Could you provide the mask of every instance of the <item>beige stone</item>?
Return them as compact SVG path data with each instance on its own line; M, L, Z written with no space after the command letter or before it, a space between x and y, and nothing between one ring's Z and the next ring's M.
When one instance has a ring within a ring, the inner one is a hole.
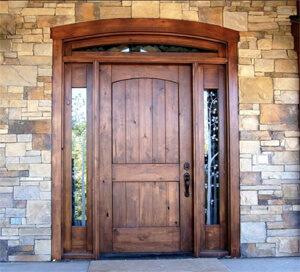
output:
M286 51L287 50L262 50L261 52L262 58L271 59L284 59L288 57Z
M71 24L75 22L75 17L73 16L59 15L61 16L38 16L37 23L39 28L47 27L51 27L61 25Z
M5 35L14 35L16 30L16 23L13 15L11 14L0 14L0 23L1 21L0 28L0 34Z
M258 72L274 72L274 60L270 59L255 59L255 71Z
M294 40L292 36L274 36L273 41L273 46L272 44L273 49L293 49L294 47Z
M191 10L183 10L182 13L182 18L183 20L198 21L199 17L199 13L197 11Z
M281 237L279 238L278 239L278 246L277 244L278 252L280 253L291 254L295 254L299 253L299 239L292 237Z
M240 130L258 130L259 123L258 118L257 116L240 116Z
M43 40L43 36L41 35L24 35L23 37L23 41L26 42L41 43Z
M39 56L52 56L52 44L48 43L50 44L44 43L46 44L35 44L34 47L34 55Z
M27 223L30 224L50 224L51 222L51 205L50 201L31 200L27 200L27 210L26 214L27 218Z
M298 71L298 65L296 60L282 60L280 59L275 61L275 72L292 73L297 73Z
M8 2L1 1L0 4L0 12L1 14L8 13Z
M222 25L223 18L222 18L223 16L222 11L223 13L223 8L221 7L216 7L214 8L199 8L199 22L200 22L217 25Z
M35 177L50 177L51 175L51 164L30 164L29 172L30 176Z
M299 196L299 184L284 184L282 185L283 195L286 199L287 198L297 199Z
M45 150L43 150L42 153L42 163L51 163L51 151Z
M279 15L284 14L282 15L287 15L289 16L298 14L297 13L297 11L295 6L278 6L277 9L277 14Z
M239 31L247 31L248 27L247 14L247 12L230 12L228 8L224 8L223 18L224 26L225 27Z
M100 7L100 18L103 19L120 18L130 18L131 16L131 7Z
M240 171L245 172L252 171L252 160L250 159L240 159Z
M239 87L240 95L240 103L269 103L273 102L273 92L272 79L267 77L254 78L248 77L244 77L246 78L240 78L240 89Z
M22 13L20 13L24 16L29 15L54 15L55 13L55 9L53 8L24 8L23 10L22 8Z
M20 56L19 58L21 66L22 65L52 65L52 57L50 56Z
M272 157L272 163L275 164L298 164L299 162L299 152L297 151L286 151L282 152L274 152L273 156Z
M272 49L272 39L261 39L257 41L258 50L259 49L266 49L264 50Z
M277 23L275 22L271 22L267 23L248 23L248 30L251 31L258 31L273 30L277 30L279 27Z
M260 142L258 141L246 141L242 140L244 141L240 141L240 153L243 153L256 154L260 153Z
M36 240L35 243L35 253L38 254L51 254L51 240Z
M135 18L159 18L159 1L132 1L132 17Z
M5 40L1 39L0 42L0 52L7 52L11 50L12 45L11 40Z
M275 78L273 79L274 85L274 89L290 91L298 91L299 89L299 79L297 78Z
M26 150L26 144L24 143L7 143L6 146L6 156L12 157L15 156L25 156Z
M286 150L295 151L295 150L299 150L299 138L286 138L285 141L285 146Z
M90 3L82 2L84 3L77 2L75 8L75 10L76 22L80 22L84 21L95 20L97 15L97 12L94 3Z
M274 22L274 18L270 16L265 16L259 15L257 16L251 15L249 16L248 17L248 22L251 23L263 23Z
M182 19L182 16L181 3L173 3L170 2L166 3L160 3L160 18L175 19Z
M297 91L281 91L280 94L280 100L282 104L299 104L299 92Z
M241 205L256 205L258 204L258 200L257 191L241 191L240 194L241 199L240 200Z
M262 104L261 107L261 111L260 120L261 124L295 124L297 123L297 119L298 109L296 105L286 105L266 104Z
M70 7L68 8L56 8L56 15L75 15L75 11L74 8L70 8Z
M241 49L237 52L239 53L239 57L248 58L260 58L261 56L261 52L260 50L246 49Z

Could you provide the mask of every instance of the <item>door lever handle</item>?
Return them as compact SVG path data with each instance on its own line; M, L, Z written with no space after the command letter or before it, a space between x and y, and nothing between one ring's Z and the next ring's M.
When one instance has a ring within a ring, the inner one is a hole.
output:
M185 173L184 176L185 193L185 197L189 197L190 193L189 194L190 180L190 175L189 173Z

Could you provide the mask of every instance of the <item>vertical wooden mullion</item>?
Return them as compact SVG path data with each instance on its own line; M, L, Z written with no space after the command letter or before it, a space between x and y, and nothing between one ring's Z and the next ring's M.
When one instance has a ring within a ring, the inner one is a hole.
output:
M204 249L205 243L205 215L204 211L205 203L205 192L204 157L204 123L203 100L203 67L196 63L193 66L193 126L193 139L194 147L193 151L194 159L194 253L195 257L199 256L201 250Z
M100 238L101 233L98 231L100 230L99 225L99 208L100 203L99 198L100 194L99 189L100 176L99 165L99 153L100 149L99 144L99 133L100 129L99 116L100 111L99 110L99 62L95 61L93 64L93 124L93 177L92 181L93 195L93 219L92 217L93 225L93 254L95 259L98 259L100 252Z
M227 249L227 211L228 207L227 202L227 173L226 168L227 162L225 157L226 151L226 118L225 95L225 77L224 66L219 66L218 69L219 80L218 97L218 107L219 129L219 213L220 235L220 249L225 250Z
M72 118L71 114L72 108L72 84L71 86L72 78L72 64L66 64L65 66L64 99L63 97L64 111L64 146L63 153L64 157L63 164L63 200L63 218L64 240L63 238L64 243L63 248L65 252L70 252L72 249L72 156L71 152L72 138Z
M86 176L87 184L86 182L87 189L87 207L86 211L87 215L87 222L86 229L87 227L86 235L87 233L86 239L87 243L86 245L87 251L92 251L93 248L92 245L93 238L92 233L92 224L93 212L92 197L93 166L93 156L94 158L93 149L93 114L94 110L93 101L93 68L91 64L88 64L86 68L87 73L86 77L87 77L86 83L87 81L87 134L86 156L87 164L86 162L87 172L87 178Z
M111 126L111 65L100 65L100 86L99 90L100 96L100 105L99 109L100 115L100 125L99 129L100 141L99 145L100 153L99 159L100 183L100 211L99 215L100 219L100 228L101 232L100 239L100 251L105 252L112 252L112 170L111 172L112 164L112 148L111 137L112 137Z
M62 141L62 102L63 84L63 66L62 59L63 47L62 40L53 40L53 81L52 104L52 159L51 163L52 173L52 186L51 193L52 191L51 204L52 226L52 245L51 249L52 255L52 259L61 260L62 256L62 186Z
M193 190L193 173L192 164L193 166L192 149L192 83L191 78L192 66L179 65L178 69L179 79L179 91L178 95L179 105L179 165L180 169L179 171L180 177L178 189L180 193L179 197L180 205L179 207L180 211L180 219L181 243L180 247L181 251L193 251L193 228L192 224L193 220L193 199L194 195ZM189 172L191 176L191 184L189 189L190 193L190 197L185 197L185 192L184 175L186 171L183 167L185 162L188 162L191 166Z
M227 163L228 161L228 179L229 201L228 215L229 221L229 229L228 233L229 237L229 248L231 257L236 257L240 256L240 205L239 182L239 131L238 108L238 88L237 53L237 42L228 42L228 46L227 83L228 88L227 91L227 101L226 105L228 105L227 116L227 124L228 138L227 142L228 152Z

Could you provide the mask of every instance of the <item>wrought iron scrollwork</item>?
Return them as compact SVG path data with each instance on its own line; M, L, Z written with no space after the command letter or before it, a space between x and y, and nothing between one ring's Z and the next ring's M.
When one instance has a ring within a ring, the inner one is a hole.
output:
M206 90L204 93L204 107L205 115L204 113L205 133L205 180L206 202L206 225L219 224L219 128L218 105L218 94L217 90Z

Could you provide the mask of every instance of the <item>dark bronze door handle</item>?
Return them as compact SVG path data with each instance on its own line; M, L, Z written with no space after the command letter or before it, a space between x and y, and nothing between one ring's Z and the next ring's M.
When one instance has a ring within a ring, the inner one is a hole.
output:
M185 197L189 197L190 193L189 194L190 180L190 175L189 173L185 173L184 176L185 193Z

